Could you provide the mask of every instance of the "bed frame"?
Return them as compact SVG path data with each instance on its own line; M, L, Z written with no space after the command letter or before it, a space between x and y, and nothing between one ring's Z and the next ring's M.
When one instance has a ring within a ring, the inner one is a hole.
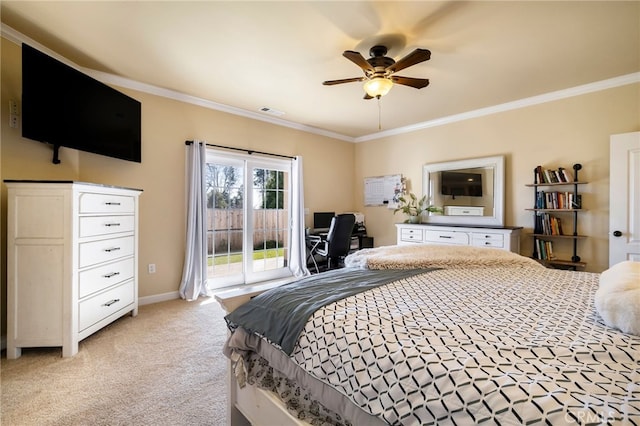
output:
M276 394L248 384L243 388L239 387L235 378L231 372L231 363L229 360L228 365L228 391L227 424L234 426L271 426L275 425L290 426L310 426L310 424L295 418L291 415L282 401Z
M274 393L248 384L241 389L232 370L231 360L227 360L227 389L228 393L227 416L227 424L233 426L270 426L274 425L291 426L311 426L310 423L300 420L292 416L281 399ZM223 292L214 296L228 314L257 295L273 287L284 284L282 282L258 286L249 286L245 288Z

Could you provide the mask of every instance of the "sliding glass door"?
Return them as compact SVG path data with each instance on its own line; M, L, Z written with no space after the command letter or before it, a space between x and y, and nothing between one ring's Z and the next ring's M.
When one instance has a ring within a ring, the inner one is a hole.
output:
M248 155L229 154L211 150L207 157L208 231L207 235L208 249L208 285L212 288L262 281L292 275L287 264L290 240L290 213L291 161L265 158L255 159Z

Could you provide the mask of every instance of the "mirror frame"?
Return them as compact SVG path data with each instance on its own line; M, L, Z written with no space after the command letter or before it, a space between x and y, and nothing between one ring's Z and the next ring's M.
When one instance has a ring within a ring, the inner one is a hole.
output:
M449 170L477 168L488 168L492 167L494 171L494 197L493 216L447 216L439 214L430 214L423 217L423 223L432 224L432 223L456 225L469 225L504 226L505 163L505 159L504 155L445 162L425 164L423 167L423 193L432 204L433 194L432 182L430 178L430 173Z

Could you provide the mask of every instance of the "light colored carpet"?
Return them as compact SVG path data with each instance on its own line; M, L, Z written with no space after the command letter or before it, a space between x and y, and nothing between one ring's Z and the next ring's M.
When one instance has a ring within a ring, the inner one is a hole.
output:
M64 425L225 425L227 394L226 387L227 363L221 349L227 334L223 310L212 297L193 302L174 300L140 307L138 317L125 316L81 342L78 355L62 359L60 348L23 349L22 357L16 360L1 359L1 421L2 426Z

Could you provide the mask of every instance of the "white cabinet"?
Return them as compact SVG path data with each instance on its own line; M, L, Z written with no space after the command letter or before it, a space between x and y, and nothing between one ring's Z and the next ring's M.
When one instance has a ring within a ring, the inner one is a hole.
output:
M433 224L401 224L396 224L397 230L397 245L417 243L436 244L459 245L467 245L481 247L489 247L498 248L514 252L519 254L520 248L520 237L521 227L512 227L498 226L494 227L472 226L457 226Z
M7 358L18 358L25 347L61 346L64 357L76 355L78 349L78 342L125 314L137 315L138 303L137 251L138 243L138 200L141 190L75 182L8 181L6 183L8 190L7 266Z

